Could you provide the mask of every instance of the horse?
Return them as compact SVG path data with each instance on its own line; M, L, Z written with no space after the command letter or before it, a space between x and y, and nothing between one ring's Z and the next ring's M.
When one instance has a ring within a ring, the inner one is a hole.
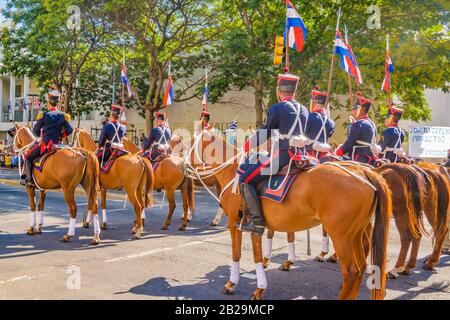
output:
M94 224L94 234L91 244L97 246L100 242L100 230L98 217L97 192L98 188L99 170L98 160L94 153L76 148L63 148L57 150L54 154L48 157L41 171L33 169L33 177L37 188L41 190L51 190L62 189L65 201L68 205L70 216L70 226L68 232L61 240L63 242L69 242L75 235L75 227L77 215L77 206L75 202L75 190L80 183L88 196L88 207L93 216ZM29 147L35 143L36 139L29 127L22 127L15 123L16 132L14 138L14 147L21 157L25 154ZM42 233L44 204L46 192L41 192L39 206L39 219L40 225L35 229L35 188L28 187L27 192L29 196L31 211L31 226L27 233L30 235Z
M185 231L188 223L188 218L189 212L195 212L194 201L194 188L192 179L185 176L184 167L184 159L181 157L172 155L160 161L155 170L154 189L159 190L164 189L167 195L167 199L169 203L169 214L161 230L168 230L171 223L174 212L176 208L175 193L176 190L181 190L184 214L182 224L179 228L180 231ZM125 150L137 155L143 152L131 140L124 138L124 146Z
M280 232L292 233L309 229L323 224L333 240L340 261L343 283L339 299L356 299L367 264L367 257L371 252L373 264L377 266L379 273L376 288L371 289L371 298L376 299L384 299L386 280L385 276L389 224L392 204L390 190L382 177L367 168L362 167L347 169L338 165L324 164L311 170L302 172L293 183L284 203L280 204L263 199L261 203L265 217L267 228ZM204 130L196 136L196 140L187 156L189 168L194 172L196 163L208 163L212 168L210 173L215 176L222 189L220 197L222 206L227 216L232 245L233 260L230 279L225 286L223 292L227 294L233 294L239 281L239 271L242 242L242 232L237 226L242 220L239 214L242 204L241 196L235 193L234 182L236 178L236 171L240 162L235 160L242 156L235 147L213 132ZM268 285L263 265L262 244L262 236L251 235L257 278L257 288L252 295L252 299L261 300ZM349 194L354 197L354 201L348 201ZM375 222L372 227L371 219L375 215ZM205 160L205 150L209 151Z
M128 154L120 157L115 161L108 173L100 172L100 183L102 199L102 211L106 213L106 194L107 190L115 190L123 188L135 211L135 220L132 233L135 239L141 239L143 231L142 215L143 209L153 206L153 195L154 175L152 166L148 160L132 154ZM86 148L91 151L97 150L96 145L86 130L82 129L77 132L76 144L82 148ZM105 229L107 221L103 221ZM85 223L89 223L89 217Z

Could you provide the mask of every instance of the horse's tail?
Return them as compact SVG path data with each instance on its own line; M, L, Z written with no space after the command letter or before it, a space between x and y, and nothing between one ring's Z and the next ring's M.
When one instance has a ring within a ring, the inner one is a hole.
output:
M195 201L194 186L194 182L192 178L186 178L187 180L187 189L188 205L191 212L193 215L195 212Z
M436 211L435 224L434 229L435 237L438 237L443 234L447 233L448 229L448 221L450 192L450 188L449 181L448 177L436 172L428 170L425 170L432 180L434 184L437 195L437 204Z
M414 238L419 239L424 235L429 235L425 227L423 215L423 207L424 203L423 192L425 185L421 177L416 170L414 170L412 166L393 164L392 164L381 167L378 172L387 172L384 170L391 170L400 177L402 187L403 197L406 206L410 231ZM396 190L396 192L400 192L400 190Z
M391 192L387 183L381 176L374 172L366 169L366 174L370 182L375 186L377 190L375 194L376 207L375 208L375 221L373 227L371 250L372 260L372 265L378 266L380 273L377 278L376 288L371 290L371 298L379 300L384 299L386 292L386 269L387 251L389 227L392 208L392 203Z
M149 160L145 158L141 158L144 165L144 172L146 179L145 187L144 191L145 207L148 208L152 207L154 203L153 194L154 185L154 181L155 181L153 168Z
M97 200L97 192L100 188L99 183L100 167L97 156L92 152L87 151L83 151L83 153L87 159L87 163L84 176L82 182L83 186L88 190L88 209L92 209L94 205Z

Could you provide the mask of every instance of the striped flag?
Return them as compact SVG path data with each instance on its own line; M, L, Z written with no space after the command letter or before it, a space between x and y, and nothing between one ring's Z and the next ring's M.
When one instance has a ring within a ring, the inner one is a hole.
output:
M394 71L394 66L391 58L389 48L387 51L385 66L385 76L381 90L382 90L388 93L391 91L391 75Z
M345 42L340 31L336 31L335 48L335 54L339 55L341 68L349 74L353 76L358 84L363 84L362 79L360 71L355 56L351 47L348 43Z
M289 0L286 1L287 13L287 17L285 29L284 34L285 40L285 44L290 40L288 44L290 48L293 48L300 53L303 49L307 38L307 29L304 23L299 14Z
M232 130L233 131L237 130L238 126L238 125L237 121L234 121L229 125L228 130Z
M132 96L132 92L131 85L129 81L128 75L127 74L127 70L125 62L125 58L122 65L121 76L121 80L123 84L127 87L128 95L129 98L133 97Z
M167 107L173 104L173 87L172 78L170 74L168 78L168 83L167 83L163 101L164 106Z

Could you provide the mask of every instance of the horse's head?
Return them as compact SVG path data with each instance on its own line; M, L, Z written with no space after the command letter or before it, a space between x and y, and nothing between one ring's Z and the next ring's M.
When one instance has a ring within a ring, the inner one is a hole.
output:
M35 137L28 126L21 126L16 123L14 128L9 131L10 132L14 135L14 142L13 144L15 149L18 150L22 149L26 147L32 143L35 139Z
M235 147L229 143L213 129L208 129L202 131L194 136L191 145L191 149L188 155L190 161L192 165L207 164L213 166L222 164L231 158L236 155L237 151Z
M94 151L98 148L88 132L83 128L77 130L74 140L74 146L89 150L90 151Z
M133 141L126 137L124 137L123 142L124 147L126 151L133 153L131 154L136 154L140 152L140 148L137 146L136 145Z

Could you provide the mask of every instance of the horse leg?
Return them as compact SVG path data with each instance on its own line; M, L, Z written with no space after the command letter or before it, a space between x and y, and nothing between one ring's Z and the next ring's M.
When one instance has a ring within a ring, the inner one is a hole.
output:
M322 250L320 254L314 259L314 261L322 263L325 262L325 258L326 256L329 252L329 237L326 230L324 226L322 226L323 235L322 242Z
M288 260L285 261L279 269L282 271L290 271L291 267L295 264L295 233L289 233L287 234L288 244Z
M27 235L31 236L35 235L36 219L36 205L35 192L35 188L28 188L26 189L28 194L31 212L30 213L30 226L28 230L27 231Z
M417 265L417 259L420 246L421 238L418 239L414 238L412 240L412 245L409 262L408 263L403 269L400 273L402 275L409 275L411 274L411 270L415 269Z
M436 237L432 254L427 258L423 267L424 270L430 270L428 271L434 270L434 266L435 268L439 263L442 249L444 241L445 241L447 232L436 235Z
M224 211L223 210L220 206L219 208L214 219L211 224L211 226L218 226L220 223L221 222Z
M70 219L68 233L60 240L63 242L70 242L70 241L75 235L76 222L77 212L77 208L74 195L75 189L63 189L64 195L65 200L68 206L70 215Z
M162 230L168 230L169 225L170 226L172 219L176 207L175 196L175 190L171 189L166 189L168 204L169 202L169 213L167 217L166 221L163 227L162 226Z
M101 192L101 202L102 214L102 218L101 229L103 230L107 230L107 220L108 222L106 206L107 191L106 189L102 189Z
M267 289L267 280L263 264L262 245L262 237L260 236L252 235L251 237L253 250L254 260L256 266L257 284L257 288L252 295L251 300L262 300L264 291Z
M233 261L231 267L231 272L229 280L224 287L223 293L230 295L234 293L235 289L239 282L240 276L240 261L241 257L242 237L242 231L236 228L237 220L235 219L229 219L228 224L231 237L232 245L232 257Z
M142 219L142 212L144 205L142 196L140 200L138 196L143 195L143 192L138 191L134 192L131 187L130 190L127 190L128 198L130 202L133 206L135 213L135 221L133 229L134 238L137 239L141 239L142 237L143 230Z
M398 273L403 271L405 264L410 245L413 238L409 228L409 225L406 216L395 216L395 221L398 231L400 235L401 247L397 261L394 269L388 272L388 279L398 279Z
M36 225L37 225L35 230L36 234L42 234L42 230L44 226L44 208L46 195L46 191L40 191L40 195L37 213L36 214Z
M264 268L266 269L268 268L270 264L270 260L272 256L273 240L275 232L274 230L268 230L265 243L264 250L264 256L263 260Z
M185 183L183 183L181 190L183 205L183 209L184 213L183 218L183 222L179 229L179 231L186 231L187 223L188 225L189 206L188 197L187 184Z

